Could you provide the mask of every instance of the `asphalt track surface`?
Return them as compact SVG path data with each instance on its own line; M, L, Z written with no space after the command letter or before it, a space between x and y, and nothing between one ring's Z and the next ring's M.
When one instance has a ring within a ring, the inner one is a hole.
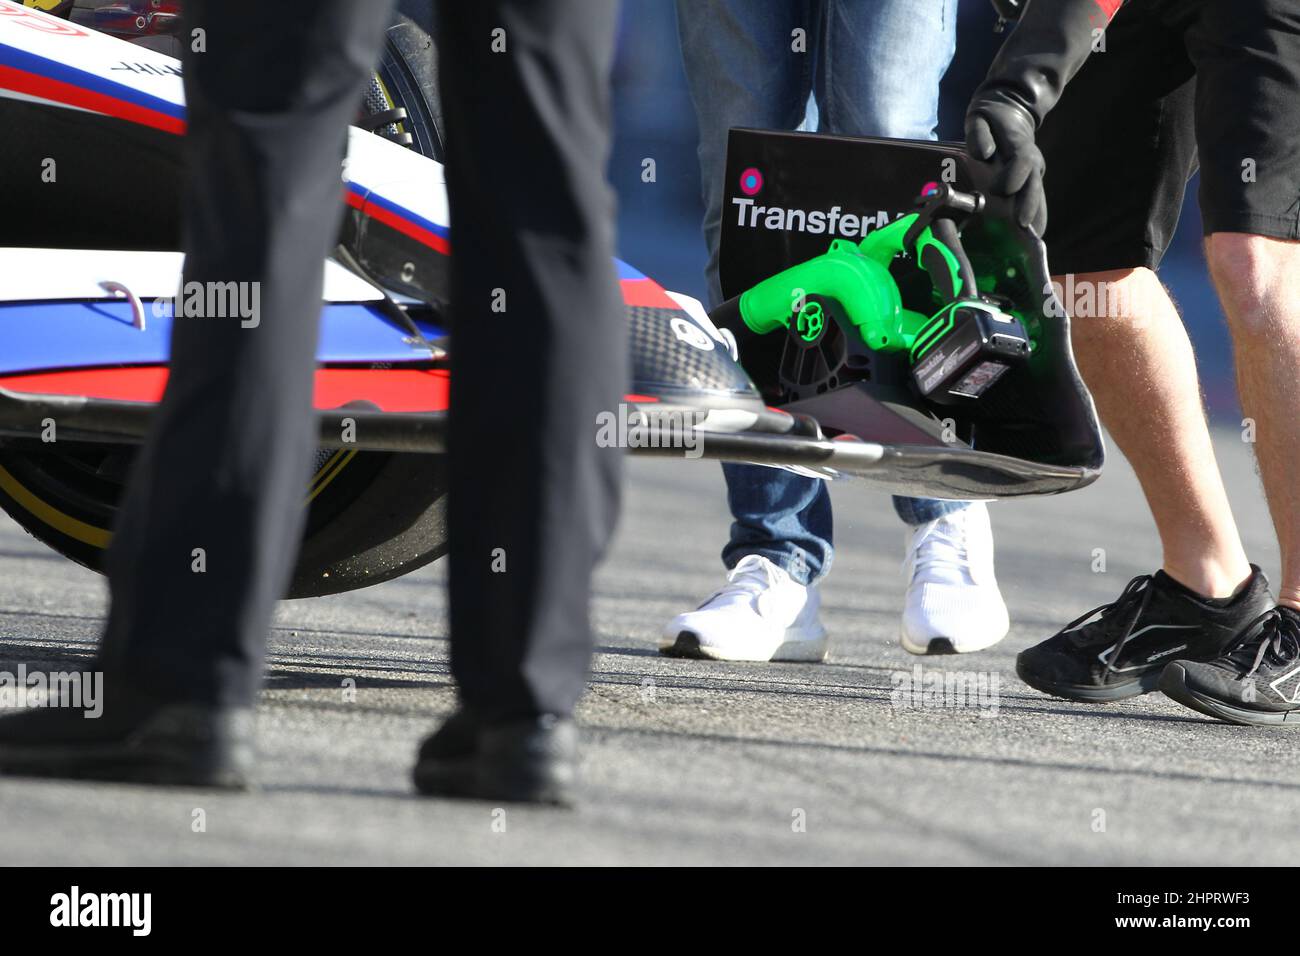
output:
M250 795L0 779L0 863L11 864L1103 864L1290 864L1300 832L1300 734L1212 723L1157 694L1102 707L1049 699L1016 681L1013 656L1084 610L1115 598L1130 576L1155 568L1160 552L1137 485L1127 465L1116 456L1100 483L1071 495L994 506L999 578L1012 611L1013 631L998 647L973 656L918 659L897 645L902 530L885 496L845 481L834 486L839 553L823 594L833 657L824 665L743 665L661 659L654 647L665 619L703 598L721 578L718 552L728 524L719 469L707 462L633 462L620 536L598 580L595 615L602 646L579 718L585 730L583 805L573 812L420 799L407 782L418 740L453 708L441 566L352 595L281 605L260 716L262 788ZM104 618L106 591L99 577L59 558L0 516L0 669L66 663L90 652ZM1277 555L1248 447L1229 430L1218 435L1218 449L1250 555L1275 575ZM917 662L934 671L964 671L987 684L983 707L899 707L890 694ZM1105 550L1106 572L1093 572L1097 548ZM345 700L345 679L356 681L355 701Z

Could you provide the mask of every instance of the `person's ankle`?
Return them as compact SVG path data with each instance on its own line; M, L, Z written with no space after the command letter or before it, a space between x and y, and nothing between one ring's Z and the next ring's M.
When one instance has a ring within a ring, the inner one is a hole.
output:
M1161 569L1177 582L1204 598L1213 599L1223 599L1235 597L1252 577L1253 570L1244 557L1240 564L1226 565L1203 563L1188 566L1166 560Z

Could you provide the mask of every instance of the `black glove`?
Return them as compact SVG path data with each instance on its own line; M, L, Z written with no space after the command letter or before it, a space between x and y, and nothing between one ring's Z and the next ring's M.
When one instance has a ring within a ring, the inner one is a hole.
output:
M967 152L976 163L977 178L993 200L1005 200L1017 222L1042 237L1046 227L1047 212L1043 188L1044 160L1034 141L1035 132L1050 109L1056 104L1067 82L1076 74L1092 50L1094 30L1105 28L1119 4L1118 0L1030 0L1013 32L1007 38L984 81L974 94L966 116Z
M1041 238L1046 229L1047 210L1042 179L1045 169L1045 161L1035 142L1036 121L1031 113L1017 102L1000 100L987 93L977 104L973 100L966 119L967 152L973 159L985 162L988 168L981 186L991 195L1008 201L1015 221Z

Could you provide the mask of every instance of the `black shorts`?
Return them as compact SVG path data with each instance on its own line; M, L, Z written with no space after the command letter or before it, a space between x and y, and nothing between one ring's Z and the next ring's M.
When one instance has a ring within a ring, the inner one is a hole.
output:
M1300 239L1300 0L1131 0L1119 12L1105 34L1105 51L1092 54L1043 123L1037 139L1046 159L1045 186L1049 217L1046 241L1053 273L1081 273L1142 266L1156 269L1175 231L1188 178L1201 166L1199 198L1205 233L1241 232L1289 240Z

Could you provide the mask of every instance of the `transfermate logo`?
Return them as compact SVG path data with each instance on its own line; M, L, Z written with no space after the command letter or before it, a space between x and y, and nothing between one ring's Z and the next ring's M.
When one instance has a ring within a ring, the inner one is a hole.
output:
M739 183L741 191L748 196L753 196L760 192L763 186L763 176L757 168L751 167L744 170L741 175Z
M846 213L840 205L815 210L759 205L751 198L733 197L731 202L736 211L736 225L742 228L764 229L770 231L795 232L849 238L862 238L870 231L888 224L893 218L889 212L882 210L869 214Z

